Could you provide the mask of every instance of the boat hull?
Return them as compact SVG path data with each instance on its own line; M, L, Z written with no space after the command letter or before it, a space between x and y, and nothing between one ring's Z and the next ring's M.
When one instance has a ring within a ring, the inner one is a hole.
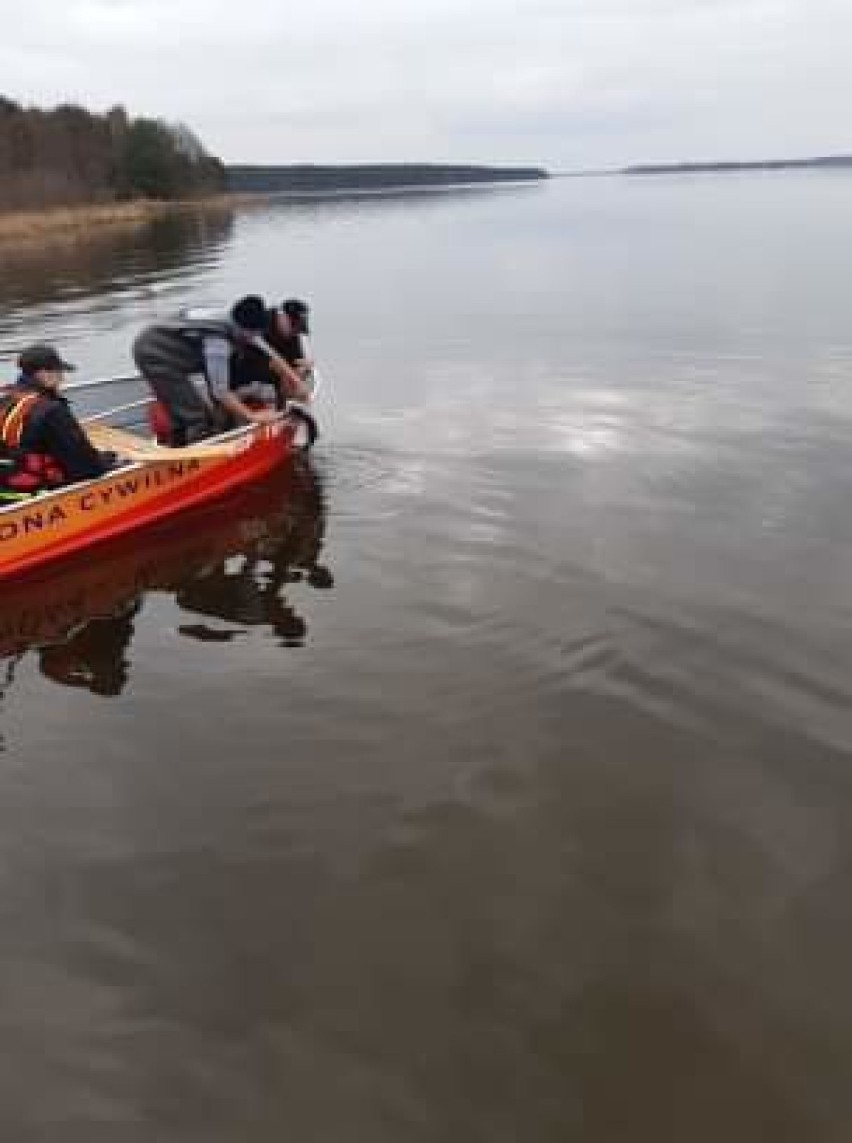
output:
M299 424L286 417L270 424L252 425L217 440L216 455L180 455L180 450L173 450L174 455L139 462L113 471L97 479L62 488L0 511L0 580L17 577L115 537L144 528L150 524L222 496L237 487L258 479L275 468L292 452Z
M95 559L85 548L56 565L46 565L5 584L0 601L0 657L20 654L29 648L63 644L93 621L125 614L146 591L175 593L198 579L208 584L211 570L223 566L231 555L241 554L249 561L260 553L296 570L315 566L322 543L324 522L322 500L311 467L297 462L280 466L266 476L236 489L226 496L151 525L144 533L144 543L131 532L98 549Z

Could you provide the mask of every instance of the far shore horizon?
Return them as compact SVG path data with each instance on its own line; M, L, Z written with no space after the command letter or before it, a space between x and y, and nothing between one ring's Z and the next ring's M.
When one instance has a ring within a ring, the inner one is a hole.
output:
M648 175L682 173L734 173L744 171L773 171L795 169L839 169L852 168L852 153L836 153L836 154L795 158L770 158L742 160L683 160L659 162L649 162L565 171L551 171L550 176L556 178L574 178L631 175Z

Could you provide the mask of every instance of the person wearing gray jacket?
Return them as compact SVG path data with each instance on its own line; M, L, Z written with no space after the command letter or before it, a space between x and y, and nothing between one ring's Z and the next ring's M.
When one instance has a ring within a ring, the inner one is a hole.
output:
M252 408L241 399L239 378L232 366L234 359L249 346L259 347L268 354L271 371L286 384L291 371L287 363L262 341L270 313L263 298L249 294L237 301L226 315L209 315L190 310L145 328L133 342L132 353L138 369L170 418L170 444L179 446L192 443L241 423L271 421L278 416L274 409Z

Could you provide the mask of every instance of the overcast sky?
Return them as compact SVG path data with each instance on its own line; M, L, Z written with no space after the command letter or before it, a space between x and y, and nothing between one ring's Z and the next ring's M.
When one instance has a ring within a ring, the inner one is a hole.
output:
M229 162L338 162L416 160L538 163L555 170L575 170L647 160L804 155L852 151L852 0L416 0L307 0L302 4L279 0L0 0L0 92L25 104L48 106L69 100L99 111L120 102L132 113L188 123L211 151Z

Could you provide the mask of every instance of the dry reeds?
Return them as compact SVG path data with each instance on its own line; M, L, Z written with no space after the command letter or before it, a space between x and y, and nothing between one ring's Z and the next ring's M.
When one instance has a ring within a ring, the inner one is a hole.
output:
M86 237L93 226L123 227L142 225L171 212L188 210L229 209L243 201L244 196L221 195L206 199L177 202L138 200L122 203L106 203L44 209L35 211L13 211L0 214L0 244L5 245L57 239L74 239Z

